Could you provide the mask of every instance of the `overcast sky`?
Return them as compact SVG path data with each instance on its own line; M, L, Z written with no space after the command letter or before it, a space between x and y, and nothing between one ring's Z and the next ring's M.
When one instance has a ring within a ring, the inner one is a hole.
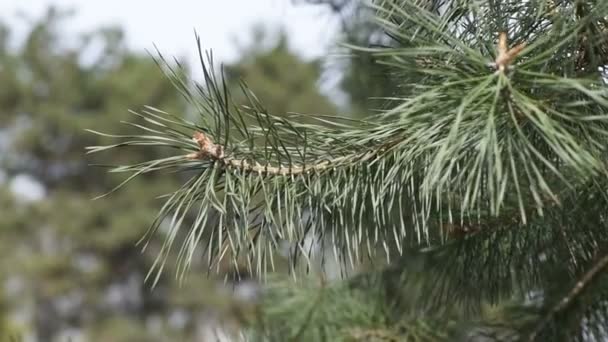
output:
M67 32L77 32L89 30L106 24L117 24L125 29L127 41L134 49L152 49L155 43L164 55L185 57L192 61L196 55L196 48L193 33L195 29L200 34L204 48L213 50L215 56L223 60L235 59L236 53L234 39L245 43L250 37L250 29L254 24L263 23L270 27L284 26L291 39L293 49L305 57L317 57L326 53L333 39L337 22L324 6L293 6L290 0L0 0L0 18L9 22L18 37L23 35L26 27L16 14L21 11L30 16L39 17L49 5L55 5L61 8L72 8L77 10L75 17L64 25Z

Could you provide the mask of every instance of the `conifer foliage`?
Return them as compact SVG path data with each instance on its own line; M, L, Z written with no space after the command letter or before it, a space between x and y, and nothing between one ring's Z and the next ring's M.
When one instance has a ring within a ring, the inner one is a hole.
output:
M384 47L349 47L374 56L398 86L385 96L386 109L362 121L320 115L308 116L268 112L244 83L241 91L249 100L248 106L235 105L223 81L221 68L214 68L212 56L201 53L204 81L200 84L184 78L185 73L159 55L158 63L199 115L191 120L150 107L134 114L146 120L138 136L118 136L116 145L90 147L90 153L130 146L174 148L173 157L113 168L113 172L130 172L128 180L148 172L184 172L191 176L179 190L167 195L146 239L164 223L169 226L165 244L150 275L157 277L171 248L180 248L181 273L186 272L197 248L205 251L210 269L224 260L245 261L251 272L262 276L274 268L277 252L288 246L288 257L293 273L300 259L305 263L317 252L351 266L385 255L386 269L348 279L348 291L334 291L328 300L354 310L359 302L362 316L345 317L345 327L324 331L323 321L301 311L301 330L280 329L291 317L280 310L272 333L283 332L282 338L381 340L385 337L370 337L378 325L388 326L385 340L407 339L436 340L473 339L472 334L493 331L492 339L525 340L592 340L606 336L608 288L608 238L605 213L607 206L608 91L604 71L608 56L608 2L597 0L382 0L371 3L376 20L392 43ZM399 301L410 286L419 299L415 304ZM488 305L501 312L499 322L490 319ZM173 243L180 234L186 236L181 247ZM320 311L333 309L331 305L315 305ZM335 322L340 316L317 314ZM460 329L453 329L452 320L461 322ZM415 317L428 317L425 325Z

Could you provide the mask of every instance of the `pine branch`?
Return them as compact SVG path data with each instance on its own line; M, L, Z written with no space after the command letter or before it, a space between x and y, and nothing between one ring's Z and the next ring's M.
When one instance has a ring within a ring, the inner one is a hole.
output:
M562 188L572 190L589 179L606 174L604 153L608 132L608 93L600 74L581 74L563 68L575 62L579 35L583 30L590 40L595 33L587 27L598 22L598 16L608 13L608 4L598 5L594 12L581 16L550 16L549 7L538 7L533 3L500 5L492 3L471 6L466 2L448 2L446 11L430 10L414 1L387 0L376 6L378 23L395 39L395 46L363 50L374 54L391 70L403 76L399 94L389 99L394 107L366 122L317 116L318 124L306 124L292 117L280 117L269 113L245 85L242 90L249 103L245 106L234 103L220 72L216 74L210 53L206 61L198 40L204 78L202 84L190 81L179 64L167 62L160 53L157 62L177 89L198 113L196 123L151 107L137 114L145 123L131 125L143 132L139 135L107 136L122 140L114 145L89 147L89 153L131 146L170 148L178 151L174 157L115 167L111 172L126 172L131 174L116 190L135 177L151 172L187 172L191 178L179 189L169 195L145 238L149 237L163 225L168 225L166 241L153 268L157 279L174 244L181 241L179 275L187 271L197 247L203 246L210 269L229 257L235 265L242 257L254 273L261 274L274 267L277 249L287 243L291 266L298 257L313 258L313 248L304 248L310 239L320 254L330 250L336 260L352 265L383 252L389 260L411 246L438 246L452 239L444 227L480 224L473 219L510 217L495 228L512 227L515 215L521 225L542 216L561 201ZM495 72L487 66L492 61L507 72ZM515 47L509 50L505 33L509 36Z
M605 253L596 260L592 265L579 279L572 288L557 304L552 307L538 323L532 332L528 336L528 341L535 341L537 337L546 326L550 323L554 316L568 308L577 297L581 295L586 288L601 274L608 265L608 253Z
M353 153L349 155L338 157L307 165L273 166L259 164L251 165L247 160L233 158L224 155L224 150L222 146L213 143L211 139L201 132L194 132L193 140L199 145L200 150L186 155L187 159L192 160L209 158L213 160L221 161L225 167L235 169L247 173L251 172L271 176L293 176L315 172L320 172L328 169L346 166L350 166L356 163L364 163L380 157L389 149L397 143L394 142L381 145L368 152L363 152Z
M396 293L391 294L391 298L397 298L409 275L415 274L420 287L419 306L437 312L446 309L445 303L461 307L466 311L472 313L478 312L483 303L496 304L509 299L527 296L530 292L552 289L565 281L575 280L581 266L588 263L592 254L599 253L598 246L604 246L608 241L604 211L608 203L605 191L605 180L599 183L592 181L584 185L578 185L575 191L565 191L559 195L563 203L547 208L543 216L533 216L527 224L523 224L515 212L505 212L497 218L483 216L458 224L456 229L449 226L455 232L445 245L426 248L417 253L406 254L388 268L382 278L384 284L395 284ZM420 260L420 266L414 270L405 266L412 260ZM560 279L557 283L555 277Z

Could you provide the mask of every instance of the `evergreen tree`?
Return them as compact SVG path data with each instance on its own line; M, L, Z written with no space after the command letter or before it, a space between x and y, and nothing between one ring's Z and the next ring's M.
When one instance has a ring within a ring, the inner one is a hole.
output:
M187 172L191 176L180 188L168 195L148 234L152 235L163 222L170 221L168 236L152 271L159 275L172 248L179 248L179 272L186 272L197 250L202 247L210 269L224 260L242 260L252 273L263 277L274 268L276 251L287 254L291 271L303 282L298 285L271 282L263 301L261 320L251 329L252 338L279 340L391 340L466 340L593 341L607 337L608 250L605 218L607 174L608 98L604 69L608 56L608 2L589 0L532 0L528 1L468 0L383 0L372 3L376 22L393 41L385 46L357 48L385 66L397 83L386 98L388 108L364 121L316 115L316 123L303 122L300 117L269 113L250 89L242 87L249 104L236 106L221 74L215 72L211 59L203 59L204 84L191 84L176 67L159 60L176 87L201 114L193 122L151 107L141 113L147 122L140 136L124 137L116 145L89 147L90 152L133 146L173 148L171 157L115 167L114 171L131 173L130 179L152 172ZM348 267L373 261L372 267L341 282L306 286L306 266L317 256L323 264L331 257ZM176 236L184 236L184 242L176 246ZM377 255L387 260L379 268Z
M242 81L246 82L248 87L256 90L256 95L265 106L268 112L280 114L287 114L295 111L308 114L324 114L336 112L335 107L328 98L319 93L317 84L322 72L318 61L304 61L289 50L287 33L280 31L274 35L260 27L255 27L252 34L251 45L241 47L239 53L241 57L237 62L225 66L225 73L228 89L239 89ZM238 91L233 93L233 99L238 104L247 104L247 97ZM289 73L283 72L290 69Z
M399 83L398 78L394 76L391 69L378 62L377 56L358 49L348 48L352 46L373 47L392 45L391 39L377 22L373 20L374 10L365 4L366 2L354 0L291 0L296 4L319 5L330 9L332 14L338 19L340 24L338 32L339 40L338 56L328 59L326 63L326 73L335 73L337 68L342 75L339 85L348 97L351 116L358 117L364 117L373 113L380 108L385 108L385 102L383 98L389 97L396 90Z

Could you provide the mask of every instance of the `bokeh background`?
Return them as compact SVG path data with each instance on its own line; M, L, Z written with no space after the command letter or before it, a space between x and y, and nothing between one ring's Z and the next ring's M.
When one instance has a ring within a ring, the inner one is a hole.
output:
M217 63L225 63L228 86L236 90L243 78L273 114L292 112L359 116L374 107L367 98L382 92L383 79L374 78L370 60L344 55L337 42L346 41L368 43L374 31L356 11L356 1L274 0L178 0L167 1L69 0L1 0L0 5L0 340L45 341L215 341L213 330L222 319L235 316L235 300L245 303L255 300L257 284L252 280L249 288L224 285L230 278L230 268L209 276L205 265L195 265L185 282L175 280L174 264L170 259L159 283L153 290L144 280L163 240L162 233L154 237L145 252L137 244L163 203L155 197L176 189L182 180L176 175L151 175L139 178L118 193L96 201L91 199L113 188L125 178L90 164L131 162L161 157L167 150L126 150L102 157L85 155L85 147L110 142L85 130L128 134L131 128L119 122L135 120L127 110L149 105L174 113L188 113L192 111L155 64L148 51L158 50L181 61L196 80L200 73L194 31L199 33L204 48L212 49Z

